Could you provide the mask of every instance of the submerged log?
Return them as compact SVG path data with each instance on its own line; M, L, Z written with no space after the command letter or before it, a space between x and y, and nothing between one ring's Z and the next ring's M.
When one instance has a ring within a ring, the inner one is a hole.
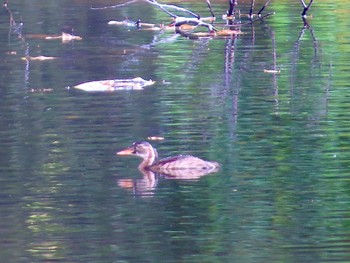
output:
M154 85L155 81L149 80L150 81L145 80L140 77L136 77L138 78L128 79L121 79L109 80L95 81L83 83L78 85L74 86L74 88L89 92L110 92L122 90L141 90L146 86Z

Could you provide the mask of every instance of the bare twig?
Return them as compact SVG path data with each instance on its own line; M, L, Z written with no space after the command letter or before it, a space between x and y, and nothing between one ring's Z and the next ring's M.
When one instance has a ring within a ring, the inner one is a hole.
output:
M251 24L256 22L259 21L260 21L270 16L275 14L273 11L272 13L268 13L263 16L258 17L258 18L245 23L240 23L236 25L238 26L242 26L251 25ZM225 25L228 26L236 26L234 25Z
M267 1L259 11L258 14L259 18L261 15L261 14L266 7L267 7L271 0L267 0Z
M214 13L212 9L210 0L206 0L208 7L213 19L215 19L215 17Z
M249 18L252 18L253 11L255 2L255 0L251 0L251 6L249 14Z
M262 16L260 15L258 18L254 19L250 19L250 21L249 22L241 23L241 21L240 21L237 23L233 23L232 18L225 18L230 22L227 24L223 26L225 27L236 28L240 28L242 26L249 26L256 22L263 20L268 17L275 14L275 12L270 12L272 13L268 13ZM254 15L251 16L254 17Z
M237 0L229 0L229 10L227 12L227 17L232 17L234 13L235 9L235 8L237 5Z
M167 10L167 8L172 9L183 12L189 14L194 17L198 19L200 19L200 15L197 14L191 11L181 7L174 5L165 4L161 4L154 0L146 0L146 2L147 2L158 7L164 11L172 17L174 18L178 17L178 16L174 14Z
M125 6L132 3L138 2L140 0L132 0L124 3L111 6L99 7L90 7L91 10L100 10L105 9L116 8Z
M306 3L302 0L300 0L300 1L304 8L308 7L307 6Z
M173 18L175 18L179 16L169 11L168 9L174 9L174 10L186 13L198 19L200 19L200 15L197 14L189 10L175 5L165 4L161 4L159 3L155 0L145 0L146 2L150 4L158 7L168 14L170 16ZM91 7L90 9L94 10L98 10L114 8L122 7L139 1L140 0L133 0L120 4L110 6L100 7ZM208 1L210 0L206 0Z
M22 35L23 23L22 18L20 18L20 22L17 23L13 17L12 13L8 6L7 5L8 1L6 1L3 6L6 11L8 12L9 16L9 36L8 36L10 41L10 38L11 34L15 34L20 39L22 39Z
M311 6L314 0L310 0L309 4L307 6L306 3L303 1L305 0L300 0L301 4L302 4L304 9L303 10L302 14L301 15L302 17L306 17L307 15L307 13Z

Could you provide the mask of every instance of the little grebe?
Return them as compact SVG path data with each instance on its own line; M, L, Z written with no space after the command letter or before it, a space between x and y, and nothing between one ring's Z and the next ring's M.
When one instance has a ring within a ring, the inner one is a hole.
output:
M204 170L210 173L218 170L219 166L218 162L205 161L199 158L193 156L187 155L182 155L171 157L165 158L157 161L158 154L155 148L153 148L151 144L145 141L141 141L139 142L134 142L132 145L125 149L116 153L118 155L133 155L141 157L143 160L139 166L139 170L149 170L154 172L165 173L171 170Z

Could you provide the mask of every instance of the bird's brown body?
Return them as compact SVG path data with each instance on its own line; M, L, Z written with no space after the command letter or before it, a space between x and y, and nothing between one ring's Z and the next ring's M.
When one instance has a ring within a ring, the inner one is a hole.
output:
M181 155L165 158L158 161L158 154L155 148L152 147L152 145L145 141L136 142L127 148L121 151L117 152L118 155L133 155L141 157L143 160L139 166L139 169L144 170L149 170L158 173L169 173L169 171L180 170L199 170L211 172L216 170L219 168L219 164L217 162L207 161L201 159L190 155Z

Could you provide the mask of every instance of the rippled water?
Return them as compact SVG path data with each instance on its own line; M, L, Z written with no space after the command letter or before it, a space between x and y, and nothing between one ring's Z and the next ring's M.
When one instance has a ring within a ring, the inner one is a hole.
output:
M111 2L65 1L37 1L10 1L8 7L1 10L0 37L0 237L0 258L8 262L337 262L349 262L349 149L349 63L348 6L344 3L315 2L311 9L312 16L305 25L300 17L301 9L299 1L272 2L266 12L277 12L265 21L242 27L243 34L236 38L190 39L168 32L139 31L135 28L108 26L107 21L127 19L161 23L169 18L156 9L143 3L136 3L119 9L91 10L90 6L104 6ZM138 140L145 140L150 136L165 137L163 141L152 141L161 157L179 154L191 154L221 163L221 171L193 180L173 179L144 175L137 169L139 158L116 156L115 152ZM107 93L86 93L72 88L75 84L95 80L136 77L155 80L156 84L145 89ZM58 35L73 28L73 33L84 39L63 43L59 40L44 40L32 34ZM204 3L180 3L205 15L209 14ZM23 21L23 29L9 31L10 13L17 23ZM25 56L48 56L56 59L46 61L26 60ZM226 12L226 2L213 3L217 14ZM241 4L242 13L250 7ZM267 70L277 70L279 74L271 74Z

